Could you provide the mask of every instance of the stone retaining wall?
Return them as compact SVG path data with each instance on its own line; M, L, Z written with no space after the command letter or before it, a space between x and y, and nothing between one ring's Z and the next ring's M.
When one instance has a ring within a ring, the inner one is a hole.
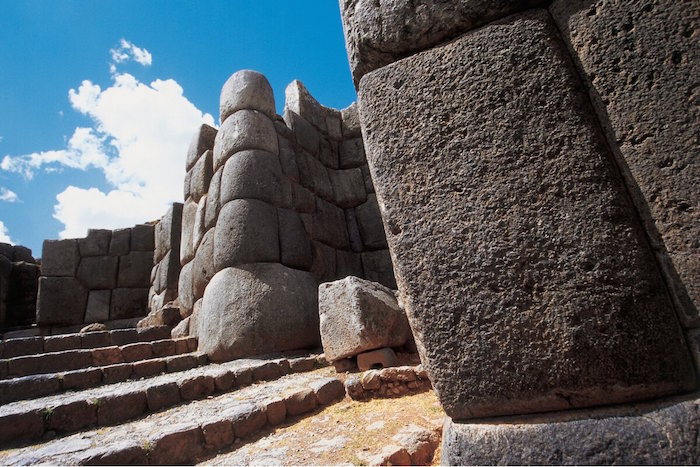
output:
M35 315L39 273L40 267L33 258L31 250L23 246L0 243L0 328L16 326L24 326L34 323Z
M178 282L180 271L180 246L183 203L173 203L169 210L155 225L155 248L153 261L154 265L151 271L149 297L148 303L150 312L156 312L164 307L163 306L176 299L178 295Z
M115 230L89 229L87 237L78 239L45 240L43 245L42 265L37 304L37 326L69 325L99 322L144 316L147 312L151 270L153 266L154 246L154 227L150 224L142 224L129 228Z

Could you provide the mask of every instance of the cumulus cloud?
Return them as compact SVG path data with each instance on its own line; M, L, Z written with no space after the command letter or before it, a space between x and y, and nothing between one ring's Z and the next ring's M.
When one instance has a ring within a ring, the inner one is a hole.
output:
M7 243L14 244L9 235L8 229L6 227L2 221L0 219L0 243Z
M10 203L19 202L19 198L17 194L14 192L4 187L0 187L0 201L4 201Z
M84 80L77 89L70 89L68 94L71 105L77 111L91 118L93 127L75 129L65 148L18 156L5 156L0 163L0 169L21 174L30 179L37 170L58 171L66 168L82 170L95 168L103 172L109 188L104 191L94 187L69 186L56 197L57 203L54 207L54 217L65 225L59 234L60 238L79 237L85 235L88 228L118 228L156 219L166 212L169 204L182 199L186 154L190 140L201 123L215 124L213 117L201 111L185 97L181 86L172 79L154 81L149 84L143 83L128 73L112 74L112 84L105 89L89 80ZM124 60L121 55L128 54L135 59L150 63L150 54L123 40L114 60Z

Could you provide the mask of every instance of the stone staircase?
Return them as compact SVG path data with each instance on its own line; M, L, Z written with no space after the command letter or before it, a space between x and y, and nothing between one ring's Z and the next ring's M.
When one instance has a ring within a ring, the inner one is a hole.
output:
M155 327L143 330L129 329L103 332L5 340L0 345L0 399L0 464L166 464L191 463L205 458L268 425L275 426L292 417L306 413L345 396L344 387L320 355L298 353L240 360L219 364L209 363L205 355L196 353L197 341L192 338L170 339L168 327Z

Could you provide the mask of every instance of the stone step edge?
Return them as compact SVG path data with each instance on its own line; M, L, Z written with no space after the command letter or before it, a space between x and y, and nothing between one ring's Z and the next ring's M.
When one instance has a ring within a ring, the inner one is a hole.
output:
M81 329L88 325L94 323L82 323L75 325L60 325L38 326L34 324L27 326L11 327L0 334L0 340L6 340L18 338L59 335L79 333ZM103 321L99 323L104 324L108 330L112 330L130 328L136 328L138 321L143 317L134 317L132 318L126 318Z
M11 378L50 373L57 373L91 367L96 367L141 360L154 357L165 356L196 351L197 339L193 337L166 339L132 343L119 346L100 347L96 348L67 350L14 357L6 359L0 359L0 380L6 380Z
M114 425L174 406L183 401L205 398L216 393L225 393L251 384L255 382L273 380L290 373L310 371L319 366L326 366L327 363L322 355L313 355L308 357L286 358L257 361L248 366L235 369L219 366L209 373L190 377L172 382L149 384L148 378L138 389L120 394L108 394L99 398L79 399L53 406L29 409L0 416L0 449L5 449L40 438L47 432L71 433L91 426L103 426Z
M0 341L0 358L4 359L35 354L68 350L88 349L165 339L171 338L171 328L167 326L154 326L140 329L132 328L126 328L103 331L97 331L82 333L73 333L50 336L42 336L15 338Z
M48 374L31 375L2 380L0 380L0 405L16 401L34 399L72 390L81 390L124 381L150 377L166 373L173 373L208 364L208 359L205 354L197 354L192 351L197 349L187 348L183 350L178 349L175 355L165 355L150 359L99 366Z

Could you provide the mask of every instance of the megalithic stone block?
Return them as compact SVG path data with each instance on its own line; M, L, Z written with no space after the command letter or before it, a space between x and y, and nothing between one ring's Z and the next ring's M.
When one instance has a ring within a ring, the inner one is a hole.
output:
M420 355L447 415L457 419L537 412L631 401L694 388L694 373L683 337L654 258L565 47L548 12L537 10L487 25L448 44L412 56L365 75L360 83L359 104L369 163L382 212L401 297L417 339Z
M257 110L264 113L271 118L275 116L275 104L273 91L266 77L260 73L252 70L240 70L232 75L226 82L222 88L220 99L220 121L223 122L231 115L239 110L246 109Z
M44 240L42 250L42 275L47 276L75 276L80 260L80 255L78 245L78 241L74 239L65 239L63 240Z
M208 150L213 150L215 138L217 133L216 129L206 124L202 124L197 132L192 139L187 153L186 166L186 170L189 171L193 168L200 156Z
M66 325L79 324L83 322L88 296L88 292L75 277L40 277L38 293L36 323L41 326L54 325Z
M214 148L214 170L218 170L233 154L240 151L254 149L266 150L278 156L278 137L271 119L259 111L243 109L234 113L223 122L216 137Z

